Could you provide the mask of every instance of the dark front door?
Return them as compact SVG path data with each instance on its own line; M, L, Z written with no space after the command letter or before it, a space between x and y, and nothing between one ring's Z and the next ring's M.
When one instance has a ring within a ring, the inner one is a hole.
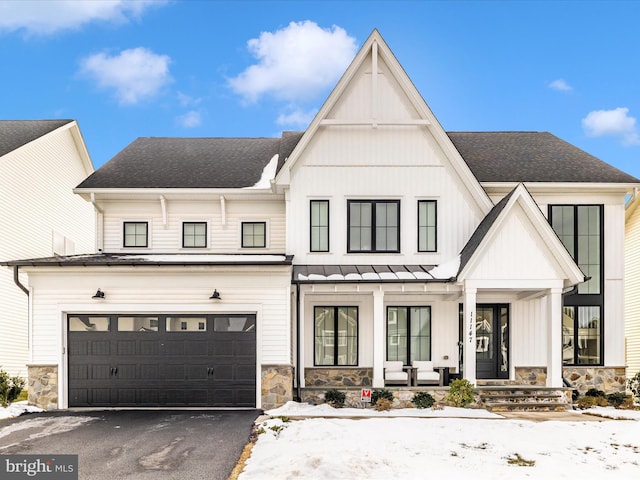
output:
M509 323L509 311L507 305L497 304L478 304L476 308L476 378L481 379L507 379L509 375L508 353Z
M181 406L254 407L256 395L256 354L255 315L68 315L68 362L69 406Z

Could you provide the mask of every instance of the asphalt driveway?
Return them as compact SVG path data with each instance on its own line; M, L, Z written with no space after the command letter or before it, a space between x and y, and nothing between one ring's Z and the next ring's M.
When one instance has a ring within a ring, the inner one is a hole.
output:
M260 413L258 410L236 411L129 411L73 412L53 412L41 414L31 414L0 422L0 454L77 454L79 463L79 478L83 480L148 479L158 480L171 479L189 479L226 480L234 466L249 437L253 423Z

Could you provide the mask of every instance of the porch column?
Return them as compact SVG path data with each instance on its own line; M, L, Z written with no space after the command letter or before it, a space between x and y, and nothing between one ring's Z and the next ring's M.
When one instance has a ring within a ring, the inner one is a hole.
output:
M475 319L476 315L477 288L465 288L464 293L464 317L463 332L464 338L460 339L463 343L464 369L463 374L463 378L467 380L474 386L476 382L476 323Z
M298 313L299 317L298 322L299 330L296 341L299 342L298 349L299 358L296 360L301 372L297 372L300 384L299 388L305 388L305 315L305 292L301 287L299 291L300 298L296 299L299 305ZM312 333L313 335L313 328Z
M562 289L557 288L552 288L547 297L547 315L548 319L547 326L547 387L553 387L558 388L563 386L562 374Z
M384 368L385 350L384 307L384 293L380 285L373 293L373 388L384 388Z

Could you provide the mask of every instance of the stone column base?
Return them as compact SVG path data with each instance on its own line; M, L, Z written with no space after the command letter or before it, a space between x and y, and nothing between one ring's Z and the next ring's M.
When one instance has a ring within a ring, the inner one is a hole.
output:
M538 366L536 367L515 367L515 379L516 384L521 385L546 386L547 376L547 366Z
M59 401L58 394L58 365L54 364L32 364L27 365L28 373L28 403L47 410L54 410L58 408Z
M293 381L294 367L290 365L262 365L261 382L261 408L265 410L276 408L293 399Z

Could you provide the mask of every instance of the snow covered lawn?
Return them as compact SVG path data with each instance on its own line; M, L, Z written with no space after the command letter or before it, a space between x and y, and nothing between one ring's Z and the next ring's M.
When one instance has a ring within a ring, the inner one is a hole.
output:
M580 413L575 413L575 421L550 421L538 422L505 419L481 410L467 410L479 418L461 418L462 409L424 410L413 409L397 410L381 414L367 410L375 418L343 418L363 410L359 409L332 409L326 405L313 407L292 403L266 413L273 415L318 417L292 421L273 418L261 423L264 433L259 436L240 480L297 479L392 479L471 478L475 480L500 478L519 479L613 479L640 478L640 412L603 408L593 409L593 413L610 417L624 414L630 419L622 420L583 421ZM411 413L423 418L407 418Z

